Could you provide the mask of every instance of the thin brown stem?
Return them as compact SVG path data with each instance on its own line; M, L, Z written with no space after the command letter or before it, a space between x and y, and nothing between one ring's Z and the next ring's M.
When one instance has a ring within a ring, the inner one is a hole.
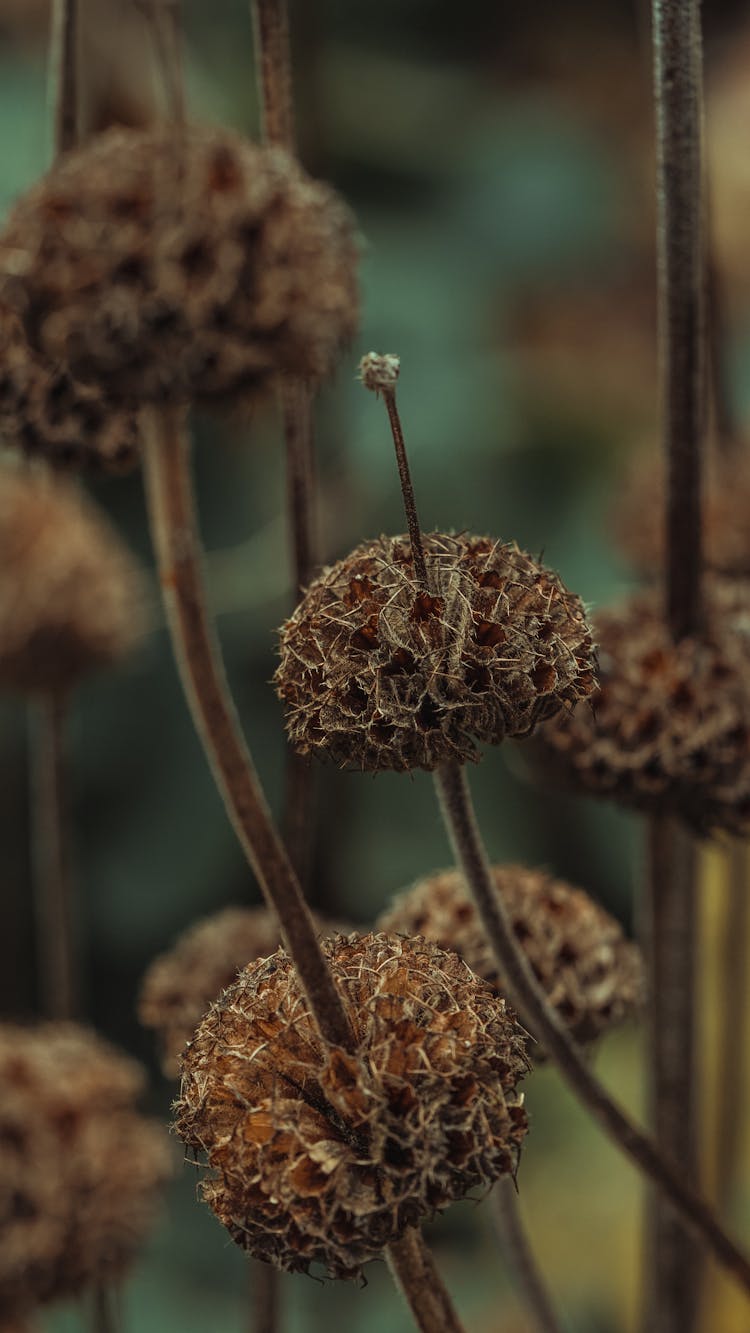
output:
M706 266L706 311L708 326L708 358L716 442L720 451L727 455L736 447L739 437L738 425L733 408L731 389L726 363L726 316L724 295L721 277L713 250L709 245Z
M506 1264L518 1289L531 1320L535 1333L561 1333L562 1325L558 1319L544 1279L531 1246L521 1215L515 1182L507 1177L498 1182L490 1194L490 1206Z
M747 1115L746 1099L748 1091L748 1060L750 1052L750 1011L747 982L747 950L750 933L750 852L747 842L732 842L728 855L728 889L720 947L720 987L718 1053L718 1116L716 1175L717 1208L723 1217L729 1216L736 1189L740 1156Z
M76 1010L76 962L66 835L64 731L66 703L62 697L49 695L32 702L30 722L32 841L32 860L39 986L43 1010L49 1018L70 1019Z
M324 957L311 916L287 854L274 825L237 718L227 684L221 654L206 609L201 553L189 460L189 443L183 411L176 409L158 411L151 409L143 413L146 487L150 521L167 616L176 660L192 716L229 816L269 906L278 917L284 944L295 965L311 1011L325 1040L351 1050L355 1041L344 1007Z
M181 0L136 0L137 6L141 9L150 25L156 58L164 82L169 120L175 128L184 127L186 120L186 99L185 94L182 46L183 42L181 8Z
M649 1039L648 1084L649 1118L658 1147L665 1158L690 1181L699 1179L698 1143L696 998L697 872L696 851L692 838L675 820L656 815L648 821L648 861L644 882L645 952L649 982ZM696 1326L702 1273L702 1249L660 1192L652 1190L648 1203L645 1261L645 1325L669 1333L689 1333Z
M382 392L393 436L402 493L412 551L415 573L425 589L429 588L425 556L410 470L401 423L396 400L395 389L383 388Z
M79 0L53 0L51 18L50 57L49 73L53 104L53 137L54 153L56 157L74 147L78 140L79 120L79 85L78 81L79 65Z
M262 130L264 140L269 144L283 147L294 153L294 128L289 31L286 0L252 0L251 8L253 17L258 84L261 92Z
M279 391L287 462L287 504L296 600L308 585L319 562L319 545L315 519L315 472L312 433L312 393L308 386L300 380L285 378Z
M477 907L511 1000L524 1022L539 1040L574 1093L610 1137L652 1183L658 1186L719 1262L750 1292L750 1260L724 1231L713 1211L688 1182L666 1162L653 1140L637 1126L615 1102L593 1072L555 1010L551 1006L518 943L501 896L495 893L486 854L475 817L464 770L456 763L446 763L436 772L436 783L447 828L458 863L476 900Z
M270 1264L254 1259L249 1265L251 1318L250 1323L250 1333L277 1333L279 1326L279 1281L281 1274Z
M463 1327L431 1253L418 1229L410 1227L399 1241L390 1243L386 1251L386 1257L395 1281L410 1308L417 1327L424 1333L464 1333Z

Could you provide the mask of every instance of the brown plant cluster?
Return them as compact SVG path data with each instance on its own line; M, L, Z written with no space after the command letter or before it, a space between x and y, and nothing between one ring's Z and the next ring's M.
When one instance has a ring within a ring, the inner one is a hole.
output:
M722 830L745 837L750 829L750 692L747 685L750 638L750 605L747 588L742 581L715 580L707 586L707 630L704 636L672 642L656 591L635 596L620 609L597 615L595 626L600 653L601 687L593 707L585 704L551 721L542 729L536 758L540 767L588 792L652 813L670 813L682 818L699 834Z
M242 403L280 371L317 380L330 372L341 345L355 332L357 313L356 272L357 250L350 213L329 188L312 181L281 150L258 147L226 129L109 130L59 161L15 206L1 241L7 301L21 314L29 341L48 357L66 364L77 379L99 383L113 399L131 403L195 400L205 403Z
M595 687L595 654L582 603L553 574L515 546L484 537L432 533L423 537L430 593L421 587L415 575L409 538L385 537L359 545L349 557L324 570L281 631L281 661L274 680L285 706L291 742L301 754L317 753L344 766L369 770L433 769L445 761L477 759L477 743L497 744L507 737L527 737L542 720L592 693Z
M112 407L97 388L75 382L63 366L49 364L29 347L18 318L9 310L0 310L0 439L30 457L43 456L53 467L77 465L118 473L127 472L139 458L139 432L135 413Z
M185 1055L181 1096L176 1105L178 1134L193 1148L206 1153L211 1173L202 1186L203 1196L238 1244L257 1257L296 1272L321 1263L332 1277L351 1277L408 1228L469 1192L515 1172L528 1121L516 1085L528 1070L524 1034L500 998L457 957L428 942L380 933L328 939L322 945L352 1023L357 1053L324 1046L306 1008L293 968L283 951L249 965L210 1010Z
M143 629L144 592L140 574L133 558L103 516L68 482L34 472L5 468L0 475L0 687L30 693L68 691L87 674L116 662L134 646Z
M152 1223L162 1186L170 1172L170 1146L162 1128L141 1116L134 1106L144 1080L140 1068L93 1034L71 1024L50 1024L34 1029L5 1025L0 1034L0 1309L20 1318L37 1306L75 1295L90 1285L116 1281L126 1272Z
M235 979L238 973L247 963L274 953L281 946L281 936L276 918L266 907L250 908L230 907L191 926L179 937L172 949L154 960L144 977L139 1000L139 1019L144 1026L155 1029L159 1036L164 1074L170 1078L178 1075L181 1055L210 1005ZM344 927L320 921L319 926L322 936Z
M644 971L639 949L626 938L618 922L584 892L542 870L512 864L492 866L493 885L509 913L515 935L548 999L580 1044L590 1043L638 1009L644 1001ZM427 876L399 895L375 923L380 930L427 938L443 948L456 950L474 973L489 982L500 995L507 989L463 875L454 869ZM536 1046L530 1052L535 1062L545 1054Z

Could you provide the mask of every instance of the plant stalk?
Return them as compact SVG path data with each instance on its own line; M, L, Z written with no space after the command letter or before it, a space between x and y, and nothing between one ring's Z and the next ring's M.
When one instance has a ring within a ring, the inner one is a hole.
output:
M746 842L733 840L727 854L728 888L720 948L720 984L721 988L718 1063L718 1092L716 1182L717 1206L722 1217L730 1216L738 1178L738 1167L746 1123L746 1098L748 1091L748 1049L750 1045L750 1017L748 998L746 953L750 928L750 853Z
M641 1130L615 1102L593 1072L539 984L515 936L502 899L494 890L488 860L476 821L464 769L455 762L443 764L435 776L441 807L456 858L476 901L477 907L511 1000L523 1022L534 1033L570 1087L611 1139L662 1192L688 1225L704 1242L716 1259L750 1293L750 1260L726 1233L709 1205L695 1192L684 1176L665 1161L654 1140Z
M53 111L53 149L55 158L74 147L78 141L79 121L78 51L79 43L79 0L52 0L49 64L49 81Z
M251 0L258 79L261 94L262 134L264 141L271 145L283 147L290 153L294 153L295 143L289 30L286 0Z
M66 833L66 821L64 732L67 700L58 695L46 695L30 704L30 724L32 863L37 950L38 982L43 1011L50 1019L72 1019L76 1010L76 955Z
M400 1240L391 1244L386 1251L387 1260L395 1281L410 1308L418 1329L423 1333L464 1333L463 1328L433 1257L419 1230L415 1228L409 1228Z
M534 1333L561 1333L562 1325L558 1319L543 1276L538 1264L522 1219L515 1182L506 1176L496 1184L489 1197L490 1206L506 1264L518 1288L533 1325Z
M395 390L382 387L381 392L384 400L391 428L396 455L400 481L410 540L415 573L425 589L429 591L429 584L425 557L413 486L400 417L397 406Z

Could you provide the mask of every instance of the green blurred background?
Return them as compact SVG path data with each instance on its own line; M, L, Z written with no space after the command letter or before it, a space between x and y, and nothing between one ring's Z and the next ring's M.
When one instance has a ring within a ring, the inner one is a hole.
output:
M521 6L427 0L380 0L379 4L291 3L301 156L308 167L335 183L356 210L364 239L362 330L318 404L317 427L324 554L336 558L365 536L404 528L385 413L355 380L358 359L367 350L397 351L402 357L400 400L423 524L510 537L547 560L592 607L606 603L633 581L608 538L609 509L633 448L657 435L650 81L643 6L606 0ZM151 1038L137 1024L133 1007L143 969L187 924L228 904L259 901L190 727L157 609L153 631L134 659L81 692L72 717L70 782L86 1014L96 1027L149 1064L151 1111L166 1120L174 1090L158 1074ZM290 601L280 428L270 407L242 426L195 421L196 467L212 594L232 684L265 784L278 811L283 789L284 743L280 710L269 683L275 664L275 633ZM601 1333L632 1328L636 1303L639 1186L632 1174L547 1070L527 1081L532 1127L518 1179L524 1211L570 1331ZM313 904L332 915L365 924L409 881L450 861L428 775L367 777L320 770ZM517 753L491 752L470 777L492 857L545 865L586 888L631 928L641 829L634 816L529 785ZM194 1170L185 1166L171 1191L162 1224L123 1298L127 1328L142 1333L225 1333L248 1326L248 1265L194 1195ZM2 1012L26 1017L35 1013L24 708L15 700L0 702L0 841L4 859L0 928L8 945L0 976ZM45 95L46 8L32 0L0 1L0 201L6 206L46 165L50 141ZM185 1L188 71L192 114L255 132L259 121L247 0ZM471 1331L527 1329L484 1207L467 1201L429 1229L448 1281ZM147 117L151 97L147 33L127 0L101 0L89 56L102 119ZM372 1265L365 1288L284 1277L282 1288L291 1331L340 1324L359 1333L410 1328L382 1265ZM92 488L147 565L151 561L138 473ZM596 1056L602 1076L638 1112L641 1035L632 1030L615 1034ZM741 48L740 5L712 4L706 13L709 76L721 89L724 65ZM731 273L733 338L727 357L738 405L748 396L746 274ZM712 1282L706 1328L726 1333L750 1329L750 1310L724 1284ZM715 934L724 899L719 853L706 858L704 909L706 938ZM705 973L707 1112L710 1116L714 972ZM737 1187L735 1225L750 1224L748 1171ZM51 1316L50 1329L78 1329L81 1311Z

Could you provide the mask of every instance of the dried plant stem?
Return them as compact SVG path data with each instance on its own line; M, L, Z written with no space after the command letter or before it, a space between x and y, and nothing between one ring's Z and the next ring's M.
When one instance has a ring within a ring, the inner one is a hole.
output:
M284 944L295 963L308 1004L325 1041L352 1050L353 1036L347 1016L322 952L313 921L290 862L272 820L229 693L220 652L206 609L200 543L193 493L185 415L180 409L148 410L143 413L146 487L150 520L170 632L180 675L193 719L230 818L268 904L278 917Z
M556 1315L545 1281L538 1265L522 1219L514 1180L507 1178L498 1182L490 1194L490 1205L506 1264L520 1292L536 1333L561 1333L562 1326Z
M717 447L725 454L731 453L738 445L739 433L732 403L732 397L725 360L725 321L726 317L723 287L714 251L709 244L706 263L706 310L708 329L708 358L715 431Z
M250 1333L275 1333L279 1326L279 1281L280 1273L270 1264L254 1259L249 1266L250 1298L251 1315L250 1326Z
M423 1333L463 1333L463 1327L459 1319L435 1262L419 1230L410 1227L399 1241L391 1244L386 1251L388 1261L393 1277L409 1306L417 1326Z
M746 953L750 928L750 850L747 843L736 840L732 843L728 853L728 890L720 949L720 980L721 988L718 1060L718 1093L716 1181L717 1202L721 1216L729 1217L735 1192L744 1130L746 1125L746 1098L748 1090L748 1058L750 1047L750 1017L748 998Z
M53 142L55 157L71 149L78 142L79 112L78 58L79 28L79 0L53 0L51 16L51 29L49 63L49 81L53 106Z
M266 142L294 151L294 124L288 18L286 0L252 0L251 6L253 18L258 79L261 94L262 124L263 136Z
M64 728L67 701L58 695L48 695L30 704L31 805L32 819L32 859L39 985L44 1013L51 1018L68 1019L74 1015L76 1004L76 964L66 837L65 795Z
M387 411L393 438L404 505L410 538L415 574L425 589L429 589L426 563L414 492L402 428L394 389L385 388L381 389Z
M494 891L488 860L476 821L464 770L456 763L446 763L435 773L439 798L456 859L470 887L511 1000L571 1088L611 1139L660 1190L725 1268L750 1293L750 1260L731 1240L708 1205L664 1159L654 1141L638 1127L614 1101L588 1065L559 1016L550 1005L516 939L501 896Z
M109 1286L97 1283L92 1290L92 1306L91 1327L92 1333L117 1333L121 1323L118 1306L114 1291Z

